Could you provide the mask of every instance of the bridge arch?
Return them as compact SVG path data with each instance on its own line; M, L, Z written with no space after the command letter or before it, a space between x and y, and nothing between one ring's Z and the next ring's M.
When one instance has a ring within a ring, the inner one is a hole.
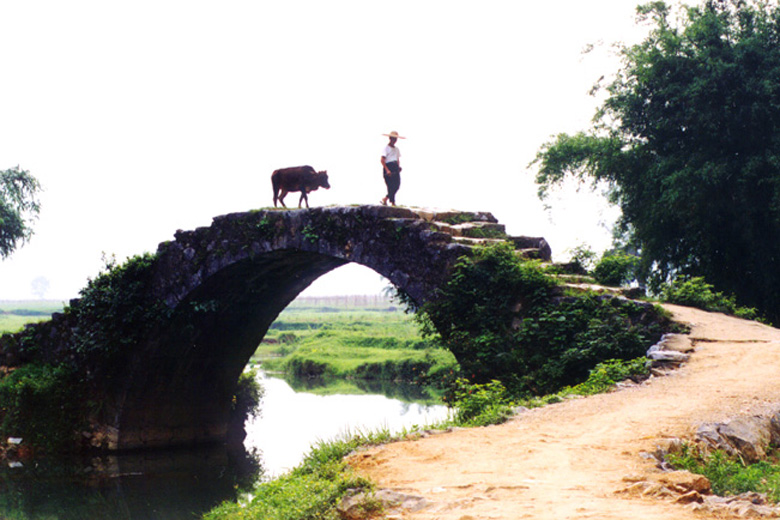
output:
M262 210L215 217L211 226L189 231L176 231L174 240L160 244L153 263L148 291L170 310L170 316L137 343L109 388L101 415L96 421L102 446L111 449L147 448L225 440L227 436L231 401L241 372L277 316L296 296L320 276L351 261L375 270L420 304L432 298L458 258L468 253L474 244L492 240L511 240L527 254L549 259L549 248L542 238L506 237L503 227L490 213L444 212L377 206L351 206L292 210Z

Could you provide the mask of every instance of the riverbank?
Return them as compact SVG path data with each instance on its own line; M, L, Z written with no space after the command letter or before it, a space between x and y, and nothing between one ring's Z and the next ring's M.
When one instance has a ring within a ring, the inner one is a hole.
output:
M451 352L437 347L421 336L419 327L412 317L390 299L379 298L351 301L333 297L329 299L297 300L285 309L274 322L252 358L251 363L258 363L268 372L285 374L297 378L320 378L342 380L409 382L425 384L440 383L457 370L457 363Z
M673 305L664 305L677 321L690 324L691 360L674 372L616 392L572 400L524 412L504 425L462 430L448 434L389 444L354 454L347 460L358 473L376 483L379 488L424 498L426 506L418 511L402 511L400 518L412 520L459 520L463 518L524 518L537 519L592 518L606 519L681 520L723 517L721 513L695 512L693 507L674 503L675 496L661 498L624 493L633 483L660 475L653 460L643 456L674 438L690 439L700 424L764 412L780 401L780 330L750 321Z

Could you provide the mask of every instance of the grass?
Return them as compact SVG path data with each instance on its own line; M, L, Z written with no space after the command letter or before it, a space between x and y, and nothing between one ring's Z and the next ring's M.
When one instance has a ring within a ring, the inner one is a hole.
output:
M380 430L375 432L347 434L338 439L317 443L299 466L277 479L259 484L243 502L222 504L204 516L204 520L232 520L236 519L259 520L337 520L341 518L335 507L349 490L373 491L373 485L366 479L358 476L344 460L347 455L361 447L381 444L407 436L411 432L405 431L395 435L386 430ZM381 505L368 499L364 505L368 513L381 513Z
M776 503L780 502L780 452L771 453L768 459L751 464L747 464L738 458L729 456L725 452L718 450L708 453L703 452L693 445L685 444L680 454L671 454L666 458L670 464L677 469L684 469L694 473L703 475L709 479L714 493L718 495L735 495L751 491L761 493L766 493L768 499Z
M501 423L510 418L517 403L535 406L557 402L576 393L587 395L607 391L615 384L612 379L642 370L643 363L641 359L623 362L611 360L595 368L586 382L549 397L548 403L539 397L532 402L516 403L509 398L503 385L495 381L482 385L471 385L461 378L455 382L456 388L449 402L455 407L449 419L438 424L415 427L393 434L387 430L368 433L347 434L336 440L318 443L300 465L290 472L276 479L261 483L242 501L222 504L204 516L204 520L337 520L341 518L335 507L350 490L365 491L369 499L365 502L366 518L382 518L381 505L370 499L374 484L356 475L344 459L350 453L363 447L387 443L415 436L425 430L444 429L454 426L474 427Z
M375 307L314 307L294 302L275 320L251 361L262 365L263 370L303 377L322 377L356 379L427 382L455 368L455 358L449 351L435 347L421 337L418 326L411 317L388 302Z
M30 300L28 301L0 301L0 334L10 332L15 332L21 330L26 324L48 320L53 313L62 311L64 306L62 302L51 300Z
M335 508L343 497L353 490L366 492L369 498L364 505L366 512L365 518L383 518L381 505L370 499L374 486L372 482L358 476L344 460L347 455L362 448L409 438L419 434L424 430L443 429L453 426L485 426L506 421L512 414L512 408L515 404L509 399L503 386L496 381L482 385L470 385L464 380L457 380L452 402L456 407L449 420L437 424L417 427L394 434L386 429L368 433L347 433L335 440L317 443L299 466L281 477L260 484L242 501L222 504L204 516L204 520L337 520L341 518ZM604 371L614 375L616 362L608 362L606 367L595 368L587 385L575 388L583 392L597 393L604 390ZM626 362L627 367L639 362Z

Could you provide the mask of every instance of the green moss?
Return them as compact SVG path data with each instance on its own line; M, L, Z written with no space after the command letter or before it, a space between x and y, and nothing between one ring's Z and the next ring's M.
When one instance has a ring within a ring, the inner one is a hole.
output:
M463 235L470 238L480 238L497 239L506 238L507 234L500 228L488 226L473 227L462 230Z
M456 213L454 214L449 214L437 217L439 221L452 225L456 225L464 223L471 222L474 220L474 215L471 213Z

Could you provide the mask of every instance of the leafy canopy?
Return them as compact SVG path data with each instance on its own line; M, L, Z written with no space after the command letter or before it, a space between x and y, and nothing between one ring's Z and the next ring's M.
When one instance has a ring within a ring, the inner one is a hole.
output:
M629 244L641 252L643 273L655 272L660 281L679 274L703 277L723 292L735 294L741 304L761 309L772 319L780 317L780 6L758 0L706 0L701 7L680 7L676 12L664 2L653 2L637 8L640 19L650 25L651 31L642 43L621 48L622 66L614 80L606 88L607 97L595 117L592 129L573 135L561 134L542 147L537 156L539 193L542 198L566 178L609 183L611 201L623 209L618 231Z
M39 212L40 206L36 197L40 189L40 184L28 171L22 170L18 167L0 171L0 259L8 257L21 244L28 240L32 234L31 222Z

